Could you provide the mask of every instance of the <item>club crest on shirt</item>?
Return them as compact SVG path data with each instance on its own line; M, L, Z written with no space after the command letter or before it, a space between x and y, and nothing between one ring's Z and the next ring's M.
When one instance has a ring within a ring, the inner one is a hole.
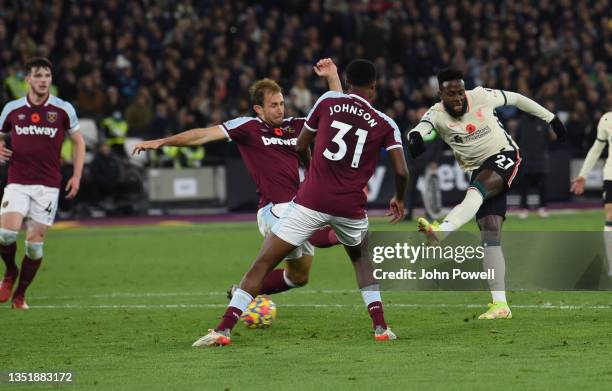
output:
M46 116L47 120L47 121L52 123L56 121L57 119L58 113L54 111L49 111Z
M289 127L283 128L281 129L286 133L290 134L295 133L295 129L291 126L287 126Z
M484 122L484 116L482 112L482 108L479 108L476 113L476 115L478 119L481 123Z

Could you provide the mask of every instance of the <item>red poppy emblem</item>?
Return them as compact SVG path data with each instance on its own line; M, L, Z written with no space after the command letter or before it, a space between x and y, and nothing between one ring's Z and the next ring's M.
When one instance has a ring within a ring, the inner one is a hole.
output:
M31 116L31 120L33 123L37 123L40 122L41 118L39 114L37 113L33 113Z
M476 126L472 124L468 124L466 127L466 131L470 134L474 132L476 130Z
M277 136L282 136L283 134L282 130L279 128L274 128L274 134Z

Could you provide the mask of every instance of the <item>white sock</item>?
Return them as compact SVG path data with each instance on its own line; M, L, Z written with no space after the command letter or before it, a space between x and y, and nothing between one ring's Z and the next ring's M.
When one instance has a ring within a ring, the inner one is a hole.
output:
M471 186L467 191L463 201L452 209L446 217L440 227L442 231L449 233L460 228L463 225L471 220L475 216L483 202L483 197L479 190Z
M297 288L301 286L294 283L288 278L287 273L287 269L284 269L283 274L283 278L285 282L288 286L292 288Z
M500 245L496 243L496 244L485 246L483 264L483 268L486 272L489 268L494 270L494 279L488 280L489 286L490 287L493 301L498 301L507 302L505 291L505 259Z
M244 312L253 299L253 297L247 292L239 288L237 288L233 294L232 298L228 306L234 307Z
M604 229L604 239L608 264L608 276L612 277L612 226L608 226L607 223Z
M450 222L445 220L440 224L440 228L442 232L449 233L455 231L457 228L454 224Z
M367 286L360 289L366 308L372 303L377 301L382 303L379 284L374 284Z

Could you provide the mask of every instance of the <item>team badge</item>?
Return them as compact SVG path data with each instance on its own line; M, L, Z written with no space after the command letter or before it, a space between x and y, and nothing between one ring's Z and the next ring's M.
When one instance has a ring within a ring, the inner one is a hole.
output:
M482 108L479 108L476 113L477 118L478 118L481 123L484 122L484 116L482 112Z
M453 140L454 142L459 144L463 144L463 142L462 138L458 135L456 135Z
M50 111L51 112L47 112L46 119L47 117L47 121L52 123L56 121L57 119L58 114L59 113Z
M476 126L475 125L470 123L466 127L466 131L470 134L471 134L476 130Z
M37 123L40 122L41 118L39 114L38 113L34 113L32 114L31 114L30 118L33 123Z
M288 127L283 129L285 133L286 133L290 134L295 133L295 129L291 126Z

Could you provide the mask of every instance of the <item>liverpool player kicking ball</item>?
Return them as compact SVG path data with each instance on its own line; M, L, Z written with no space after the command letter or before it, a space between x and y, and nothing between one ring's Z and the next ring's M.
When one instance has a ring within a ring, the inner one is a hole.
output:
M49 94L52 78L51 63L45 58L34 58L25 65L26 79L29 89L26 97L9 102L4 106L0 119L0 160L9 162L8 181L0 207L0 254L6 266L6 271L0 286L0 302L5 302L10 298L14 284L19 276L17 287L12 296L12 309L28 309L25 299L26 290L34 278L42 262L44 239L47 231L53 223L57 209L61 180L60 163L60 152L66 133L74 145L73 151L74 171L66 186L67 198L74 198L79 189L85 154L85 144L80 132L76 112L71 104ZM25 253L20 274L15 261L17 235L25 218L27 222ZM4 140L10 136L11 148L7 147Z
M346 77L349 88L349 94L331 91L321 96L307 117L303 130L298 139L296 148L305 166L309 167L306 178L284 216L276 223L267 237L258 256L236 290L219 324L206 335L194 342L194 347L228 345L231 340L231 331L248 305L259 292L265 277L288 254L308 240L311 235L325 225L331 225L336 232L352 263L364 301L373 322L375 340L391 340L397 338L385 321L379 288L373 276L373 268L363 244L368 228L368 220L365 211L366 198L363 189L375 170L381 147L388 151L396 177L396 192L390 203L391 224L403 220L404 210L403 202L408 173L402 147L400 132L396 124L387 116L371 106L370 101L375 94L376 68L371 62L364 60L354 60L347 68ZM309 147L314 140L312 163Z
M440 135L453 151L458 162L464 170L471 173L471 181L464 200L447 215L442 224L430 223L421 217L418 221L418 230L425 232L430 242L437 243L469 221L475 216L480 230L485 252L483 268L495 270L495 279L488 282L493 296L488 311L480 315L479 319L511 318L512 314L506 300L504 277L505 273L505 261L500 244L502 227L506 211L506 194L519 174L521 159L518 147L496 117L495 108L510 105L550 123L558 139L564 139L566 132L564 126L554 114L532 100L518 93L479 87L465 92L462 72L452 69L446 69L437 74L441 101L430 108L416 127L408 133L409 149L414 158L425 151L424 137L429 137L434 132Z

